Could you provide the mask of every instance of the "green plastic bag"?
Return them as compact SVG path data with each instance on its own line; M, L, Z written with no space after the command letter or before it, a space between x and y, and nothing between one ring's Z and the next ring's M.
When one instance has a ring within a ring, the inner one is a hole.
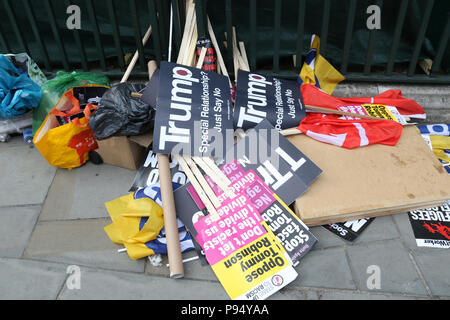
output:
M63 94L71 89L71 88L88 85L95 85L110 86L110 81L105 75L92 73L80 72L76 72L68 73L63 71L59 71L54 79L48 81L41 86L42 92L42 97L41 102L38 108L34 109L33 114L33 136L41 126L46 117L60 99Z

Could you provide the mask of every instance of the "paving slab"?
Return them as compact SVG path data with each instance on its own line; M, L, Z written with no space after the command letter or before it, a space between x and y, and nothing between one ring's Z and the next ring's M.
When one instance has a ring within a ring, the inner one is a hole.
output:
M351 289L357 289L352 279L352 275L347 260L344 248L329 248L327 249L313 250L306 256L302 259L296 269L300 276L288 287L307 287L328 288Z
M369 291L367 284L368 279L374 274L372 272L368 273L368 266L379 266L380 274L380 289L376 291L395 293L402 293L414 295L427 295L427 291L418 274L412 261L411 260L407 251L402 244L400 240L388 240L378 242L362 244L349 247L347 249L353 274L359 290L364 291Z
M89 162L83 166L70 171L61 169L57 171L54 182L51 187L40 218L42 221L55 220L88 219L108 217L108 214L104 205L105 203L118 198L127 194L130 187L136 175L136 171L125 169L104 164L98 166Z
M56 169L48 164L36 148L23 144L12 147L7 147L7 144L0 143L0 191L0 207L35 204L42 204L44 201L55 174Z
M23 138L23 135L21 134L13 134L11 135L10 136L10 140L6 142L0 142L0 149L4 149L14 147L20 147L29 146L31 145L26 144Z
M185 299L194 300L229 300L227 295L222 286L212 282L206 281L198 281L185 279L175 280L164 277L118 272L81 268L81 290L69 290L66 286L62 291L58 299L65 300L93 299L108 300L181 300Z
M378 217L373 221L371 223L363 232L352 244L358 244L366 242L370 242L383 240L396 239L400 238L400 234L398 232L392 216L385 216L381 217Z
M408 213L402 213L393 216L394 223L395 223L399 231L401 239L405 247L411 250L415 250L418 249L413 231L411 224L409 220Z
M64 284L67 277L67 270L65 266L59 264L13 259L0 258L0 300L52 300L56 299L59 292Z
M109 219L93 219L91 220L57 221L51 222L39 222L36 226L34 231L30 239L29 245L25 251L24 258L38 260L50 261L83 266L88 266L106 269L134 272L144 272L145 264L145 258L138 261L132 261L126 253L118 253L117 250L124 247L112 243L105 232L103 228L107 225L111 223Z
M206 280L219 283L219 281L210 266L202 266L200 260L193 261L187 262L182 266L184 267L185 279L200 280ZM166 277L169 277L170 273L168 266L167 268L168 260L167 255L162 255L162 266L155 267L149 262L146 263L145 273L150 275L154 275ZM191 251L183 254L183 260L189 259L197 256L196 251Z
M423 276L433 295L450 297L450 251L429 249L430 250L411 253L413 256Z
M342 247L350 243L348 242L321 226L316 226L311 228L310 229L310 230L314 236L318 239L318 243L315 245L314 249L321 249L333 247Z
M303 289L297 288L293 289L289 286L287 286L272 296L267 299L268 300L318 300L319 298L318 293L319 292L311 289L301 288Z
M423 296L413 296L393 294L381 294L377 293L357 292L346 292L330 291L328 292L320 292L319 295L320 300L429 300L431 297Z
M26 247L39 215L42 206L21 206L19 207L0 207L0 257L19 258L21 257Z

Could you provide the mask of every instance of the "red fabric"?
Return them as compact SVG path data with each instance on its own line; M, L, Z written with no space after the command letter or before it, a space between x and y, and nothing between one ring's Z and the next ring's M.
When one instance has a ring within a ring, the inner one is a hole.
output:
M395 121L385 120L367 120L363 119L357 120L345 120L336 115L328 115L317 113L308 113L306 117L302 120L298 129L310 137L319 141L339 146L345 148L350 149L373 144L382 144L392 146L397 145L402 133L403 126Z
M401 115L424 119L427 117L424 110L418 103L413 100L407 99L402 96L401 90L389 90L375 97L340 98L332 97L315 86L308 84L301 85L302 96L305 104L308 105L338 110L338 107L353 105L372 104L377 104L396 107Z

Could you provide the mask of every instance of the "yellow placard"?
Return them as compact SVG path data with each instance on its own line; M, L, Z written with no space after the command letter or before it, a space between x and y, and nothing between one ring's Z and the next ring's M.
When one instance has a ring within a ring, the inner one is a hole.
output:
M218 263L212 266L213 270L231 299L236 299L251 291L260 284L268 279L270 279L287 268L292 268L293 273L295 271L291 266L290 260L285 256L285 252L271 231L268 229L268 233L242 248ZM279 290L275 285L272 289L272 293Z

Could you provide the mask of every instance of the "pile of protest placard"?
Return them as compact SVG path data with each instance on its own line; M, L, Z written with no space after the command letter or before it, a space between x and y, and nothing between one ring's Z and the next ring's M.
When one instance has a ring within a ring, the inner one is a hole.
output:
M99 162L139 171L128 194L104 204L113 222L104 228L111 241L122 246L132 260L163 254L168 256L170 278L184 278L184 263L182 253L195 250L202 265L210 266L231 299L253 300L266 299L299 278L299 264L319 241L309 227L321 226L352 243L379 216L408 212L418 246L449 248L450 244L449 181L449 126L445 124L415 128L414 119L426 119L425 111L416 101L403 97L401 90L388 90L374 97L337 97L333 94L337 85L345 79L320 53L320 37L312 35L310 48L296 82L251 69L245 46L235 25L217 38L208 15L202 18L205 34L199 37L197 16L200 12L192 0L185 0L184 29L177 36L177 57L172 61L171 47L166 61L148 63L148 84L128 82L133 69L155 28L149 27L119 83L111 86L108 79L100 75L79 73L62 73L42 86L43 99L37 86L34 104L19 101L11 114L10 94L4 96L3 103L9 110L0 110L0 118L11 118L40 105L35 111L36 133L33 142L50 164L71 170L82 166L97 154ZM6 90L13 92L13 78L21 78L25 83L31 80L3 56L3 74L10 80ZM252 66L256 65L255 52L251 52ZM227 64L221 51L224 46L228 57Z
M354 241L371 223L376 216L396 213L425 204L438 203L444 195L437 196L434 188L422 193L416 188L408 194L392 192L392 199L385 195L385 188L378 188L350 200L340 193L364 192L368 181L360 178L372 170L373 176L384 173L389 182L396 169L400 180L410 172L398 167L390 158L380 167L350 166L352 156L386 159L382 154L391 147L393 156L401 166L410 143L417 143L416 135L408 128L411 118L424 118L424 110L414 101L404 98L398 90L390 90L374 98L335 98L330 94L343 78L319 53L320 39L313 35L311 51L300 74L299 83L250 72L243 42L239 42L234 27L231 40L234 69L234 82L228 73L211 22L207 19L209 38L197 39L195 4L188 2L185 28L177 63L163 62L143 92L135 95L156 108L152 148L145 164L138 173L131 189L137 193L161 183L160 191L165 218L177 216L188 232L202 264L210 266L232 299L254 300L267 298L296 279L298 262L314 247L318 240L307 227L320 224L348 241ZM166 220L167 246L171 278L182 277L184 273L174 219L168 229ZM442 182L441 176L431 173L433 164L427 160L418 164L431 179L425 183ZM355 181L363 181L363 186L341 177L355 175ZM161 166L161 157L167 158L167 165ZM347 149L358 149L349 153Z

